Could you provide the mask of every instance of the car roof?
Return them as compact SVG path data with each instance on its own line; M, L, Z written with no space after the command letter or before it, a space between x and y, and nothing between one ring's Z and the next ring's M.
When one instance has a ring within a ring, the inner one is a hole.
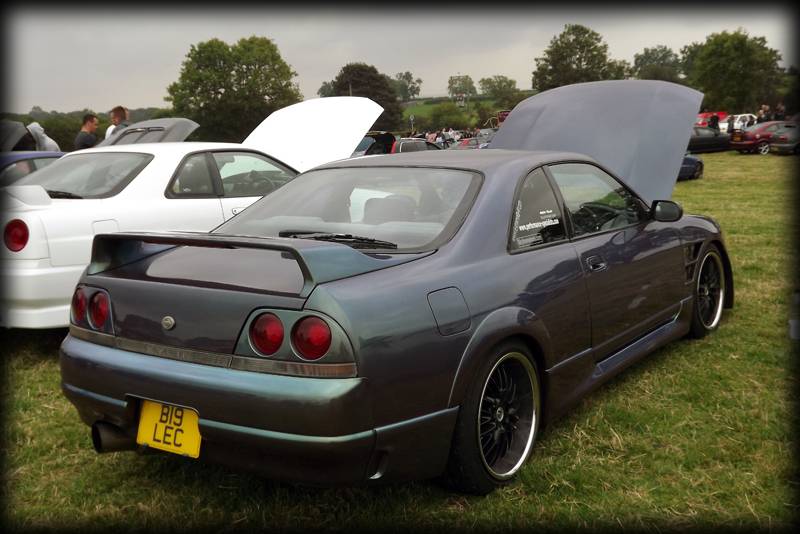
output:
M196 142L162 142L160 143L152 143L130 144L95 147L72 152L66 155L77 154L97 153L108 152L131 152L157 154L184 154L196 151L222 149L232 149L250 151L254 151L255 149L248 148L236 143Z
M382 155L361 156L322 165L317 169L351 167L383 167L387 166L398 167L411 166L438 167L471 170L483 173L487 177L497 174L499 170L507 171L516 176L541 165L561 161L582 161L596 163L594 159L586 155L571 152L492 149L462 151L434 150Z

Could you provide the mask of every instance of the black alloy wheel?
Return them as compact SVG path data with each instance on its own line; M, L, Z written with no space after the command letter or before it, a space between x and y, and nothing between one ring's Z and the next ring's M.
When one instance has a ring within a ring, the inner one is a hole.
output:
M707 333L717 328L720 322L724 305L725 291L725 272L720 253L716 246L711 245L705 252L699 264L695 285L694 297L694 307L691 328L692 337L699 338L704 337Z
M513 352L505 355L495 364L486 382L481 399L477 421L481 455L484 465L492 476L502 479L512 476L521 466L531 446L536 420L536 409L533 400L536 387L530 374L534 372L530 363L522 353Z
M459 412L444 480L448 486L463 492L484 495L512 480L530 455L537 433L541 416L541 390L536 365L527 348L522 343L503 343L483 362L475 380L471 385Z

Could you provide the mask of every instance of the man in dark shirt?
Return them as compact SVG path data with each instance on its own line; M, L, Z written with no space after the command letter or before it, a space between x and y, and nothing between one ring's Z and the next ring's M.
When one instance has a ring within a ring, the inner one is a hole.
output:
M94 114L89 113L89 114L84 115L81 129L77 135L74 141L75 150L78 150L93 147L97 141L95 133L97 129L99 121L98 117Z

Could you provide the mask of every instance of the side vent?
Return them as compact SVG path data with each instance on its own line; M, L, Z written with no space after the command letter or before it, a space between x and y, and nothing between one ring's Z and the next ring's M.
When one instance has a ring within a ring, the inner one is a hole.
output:
M684 259L686 279L686 284L689 284L693 281L697 265L699 255L702 245L702 241L691 243L684 244Z

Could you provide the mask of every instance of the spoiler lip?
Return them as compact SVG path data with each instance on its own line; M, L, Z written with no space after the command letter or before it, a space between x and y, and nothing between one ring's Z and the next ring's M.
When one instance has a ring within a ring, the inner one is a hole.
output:
M95 235L92 246L91 260L84 275L93 275L137 261L177 246L188 246L218 248L249 248L279 251L291 255L299 265L304 278L304 284L299 294L302 298L308 297L316 285L398 265L429 255L434 252L383 254L379 257L363 253L345 244L294 238L245 236L199 232L120 232Z
M44 206L52 204L52 199L42 185L37 184L31 185L12 185L2 188L2 192L12 199L11 205L6 208L15 207L15 203L33 207Z

